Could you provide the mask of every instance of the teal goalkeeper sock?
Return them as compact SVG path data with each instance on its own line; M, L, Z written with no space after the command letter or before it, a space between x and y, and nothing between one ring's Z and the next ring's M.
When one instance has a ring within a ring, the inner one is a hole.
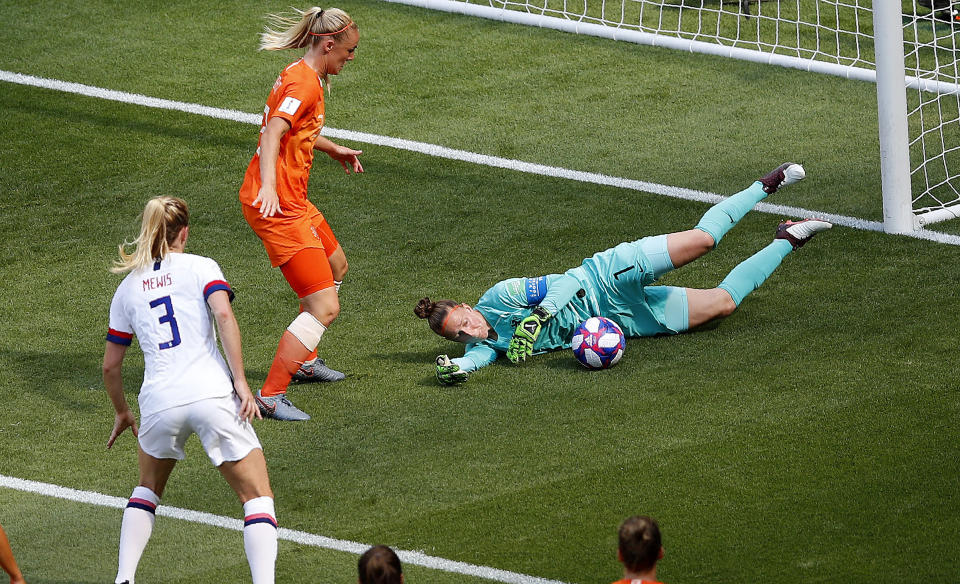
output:
M763 189L763 184L757 181L744 190L711 207L703 216L695 227L709 234L714 240L714 247L718 244L724 235L758 203L768 195Z
M735 267L718 286L729 293L738 307L747 295L758 288L773 272L793 249L789 241L782 239L776 239L770 244Z

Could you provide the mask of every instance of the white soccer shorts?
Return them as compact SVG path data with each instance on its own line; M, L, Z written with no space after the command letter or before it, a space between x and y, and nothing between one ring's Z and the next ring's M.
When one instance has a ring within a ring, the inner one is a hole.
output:
M228 396L205 399L160 411L143 419L139 429L139 443L144 452L155 458L181 460L185 458L184 446L190 435L196 433L213 465L219 467L224 461L237 461L246 457L253 449L262 447L251 424L240 419L239 412L240 399L232 393Z

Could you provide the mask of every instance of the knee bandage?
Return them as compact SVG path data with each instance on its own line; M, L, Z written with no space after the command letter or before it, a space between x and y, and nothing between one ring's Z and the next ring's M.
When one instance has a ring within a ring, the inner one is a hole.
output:
M316 347L326 329L324 325L308 312L301 312L291 323L286 329L297 338L308 350L313 351Z

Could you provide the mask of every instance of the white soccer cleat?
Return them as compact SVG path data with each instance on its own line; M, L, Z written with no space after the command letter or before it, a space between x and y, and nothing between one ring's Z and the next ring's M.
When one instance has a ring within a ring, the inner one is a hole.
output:
M799 221L783 221L779 225L774 239L784 239L790 242L794 250L800 248L816 234L831 228L833 224L819 219L807 219Z
M805 170L800 164L792 163L784 163L759 180L763 185L763 190L768 194L773 194L781 187L793 184L805 178Z

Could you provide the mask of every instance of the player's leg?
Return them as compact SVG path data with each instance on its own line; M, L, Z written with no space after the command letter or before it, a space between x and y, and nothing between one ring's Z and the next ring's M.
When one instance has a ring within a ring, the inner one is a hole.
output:
M335 289L338 295L343 281L348 269L348 263L344 252L325 219L318 212L314 219L314 228L324 246L324 250L334 250L328 254L327 259L330 266ZM318 358L316 349L313 350L291 379L298 382L332 382L341 380L345 378L344 374L329 367L322 358ZM306 310L301 302L301 311Z
M724 235L758 203L769 195L774 193L780 188L802 180L805 176L805 171L801 165L793 163L784 163L740 192L711 207L703 216L695 227L711 236L715 245L719 244Z
M272 364L262 389L256 396L262 415L281 420L309 420L309 415L295 407L286 396L287 388L293 376L316 348L326 328L339 314L339 299L334 286L332 272L322 248L305 248L280 267L285 278L299 297L303 310L286 329L281 338Z
M237 495L244 508L244 545L254 584L273 584L277 551L277 524L271 487L261 444L251 424L240 417L241 402L235 393L221 397L202 400L194 403L189 412L189 426L198 436L208 456Z
M339 243L328 258L331 268L334 280L338 293L349 267L345 253Z
M141 446L138 456L140 475L139 485L134 489L123 513L119 546L118 570L115 583L133 582L138 564L152 533L155 519L155 512L167 481L177 461L172 458L156 458L146 453Z
M790 252L802 246L816 234L832 227L829 222L814 219L799 221L786 221L780 224L773 242L736 266L716 288L708 290L687 289L689 324L691 328L718 318L726 317L735 310L747 295L758 288L774 271Z
M667 234L666 241L669 258L674 268L678 268L706 254L715 247L715 239L704 231L697 229L692 229L686 231Z
M277 522L272 492L262 449L258 448L252 450L243 458L237 461L225 461L218 468L237 495L243 505L244 519L243 537L245 551L254 584L273 584L275 576L275 567L277 555Z
M670 259L674 268L678 268L704 255L716 247L725 234L759 202L782 187L803 180L805 173L801 165L790 163L785 163L740 192L711 207L692 230L667 234L667 245Z
M0 527L0 568L9 575L11 584L21 584L25 582L21 571L16 562L8 537L2 527Z

